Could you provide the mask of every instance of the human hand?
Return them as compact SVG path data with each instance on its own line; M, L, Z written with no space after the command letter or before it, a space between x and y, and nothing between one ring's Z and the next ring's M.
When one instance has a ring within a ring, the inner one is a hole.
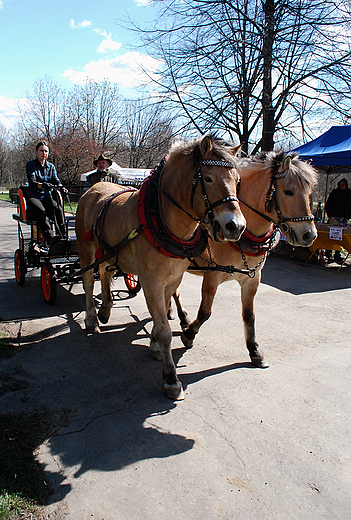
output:
M46 182L43 182L42 185L43 188L49 191L50 190L55 187L54 186L54 185L50 183Z

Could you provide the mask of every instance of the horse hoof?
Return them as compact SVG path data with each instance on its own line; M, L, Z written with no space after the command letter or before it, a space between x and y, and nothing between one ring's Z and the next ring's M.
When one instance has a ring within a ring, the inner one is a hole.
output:
M178 382L174 384L170 384L164 383L163 386L163 390L166 396L172 400L175 401L179 401L184 400L185 397L183 389L181 384L178 380Z
M98 313L98 318L101 323L106 324L107 324L110 316L110 309L106 309L104 310L100 308L99 312Z
M98 325L87 325L86 323L86 333L89 334L98 334L100 333L100 329Z
M258 368L268 368L269 366L269 365L265 360L263 357L256 356L251 356L251 361L254 366Z
M187 349L189 349L193 347L193 340L189 340L186 336L184 332L184 330L181 335L181 340L184 345Z

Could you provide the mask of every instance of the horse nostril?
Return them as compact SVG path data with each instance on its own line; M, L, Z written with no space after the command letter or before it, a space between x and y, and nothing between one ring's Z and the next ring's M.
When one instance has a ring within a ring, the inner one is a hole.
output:
M235 233L237 230L237 226L234 221L229 221L231 222L226 223L225 227L227 232L231 235Z
M312 234L311 231L308 231L303 234L303 239L305 242L309 242L311 239Z

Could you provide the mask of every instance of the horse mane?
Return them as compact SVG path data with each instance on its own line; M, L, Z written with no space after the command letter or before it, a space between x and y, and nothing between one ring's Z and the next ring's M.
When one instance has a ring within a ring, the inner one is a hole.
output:
M172 161L181 156L193 156L194 165L198 165L202 158L200 147L200 144L204 136L202 136L190 141L180 140L173 143L170 148L168 160ZM235 159L231 150L235 146L234 143L227 141L217 137L213 134L207 135L210 139L212 147L212 153L220 160L231 163L234 163Z
M296 181L304 186L307 185L313 188L317 181L318 175L317 170L307 162L300 160L298 154L293 152L287 154L281 150L282 151L261 152L253 156L242 158L239 161L238 167L240 172L244 171L248 173L252 172L253 173L259 169L268 171L275 167L279 167L288 155L291 159L290 166L283 178L283 183L296 182Z

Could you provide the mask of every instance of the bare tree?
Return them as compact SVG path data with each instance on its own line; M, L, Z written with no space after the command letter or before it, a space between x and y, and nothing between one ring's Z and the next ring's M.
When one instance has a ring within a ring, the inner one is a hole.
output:
M154 0L159 4L160 13L150 31L141 31L148 50L154 57L163 60L164 66L157 78L158 87L168 104L183 121L200 132L214 130L240 140L246 150L273 149L275 135L299 138L311 135L311 129L317 120L333 118L341 121L349 118L351 103L351 43L349 7L342 2L326 0L169 0Z
M170 117L160 104L156 104L150 105L148 101L140 99L132 101L130 100L125 102L125 111L122 125L124 141L119 143L118 152L121 162L125 162L127 167L136 168L149 168L155 166L166 153L174 136L173 128Z
M9 178L9 134L5 126L0 123L0 185L3 186L7 183L12 182Z
M19 108L19 125L14 133L12 163L11 169L17 168L12 178L18 180L23 177L25 162L33 158L35 145L41 139L47 139L50 149L50 161L54 163L62 182L72 184L79 182L80 174L93 168L93 161L103 150L125 167L147 168L155 165L165 153L173 136L171 121L166 111L160 107L159 100L152 106L149 101L138 100L134 101L122 100L116 85L105 81L98 83L89 80L82 85L76 85L68 92L50 78L45 77L36 81L33 86L33 92L27 94L26 103Z
M87 139L96 143L99 148L105 149L118 137L122 108L122 100L117 85L104 80L103 82L98 83L88 79L83 85L76 85L70 93L68 102L70 113L70 119L76 122L85 134Z

